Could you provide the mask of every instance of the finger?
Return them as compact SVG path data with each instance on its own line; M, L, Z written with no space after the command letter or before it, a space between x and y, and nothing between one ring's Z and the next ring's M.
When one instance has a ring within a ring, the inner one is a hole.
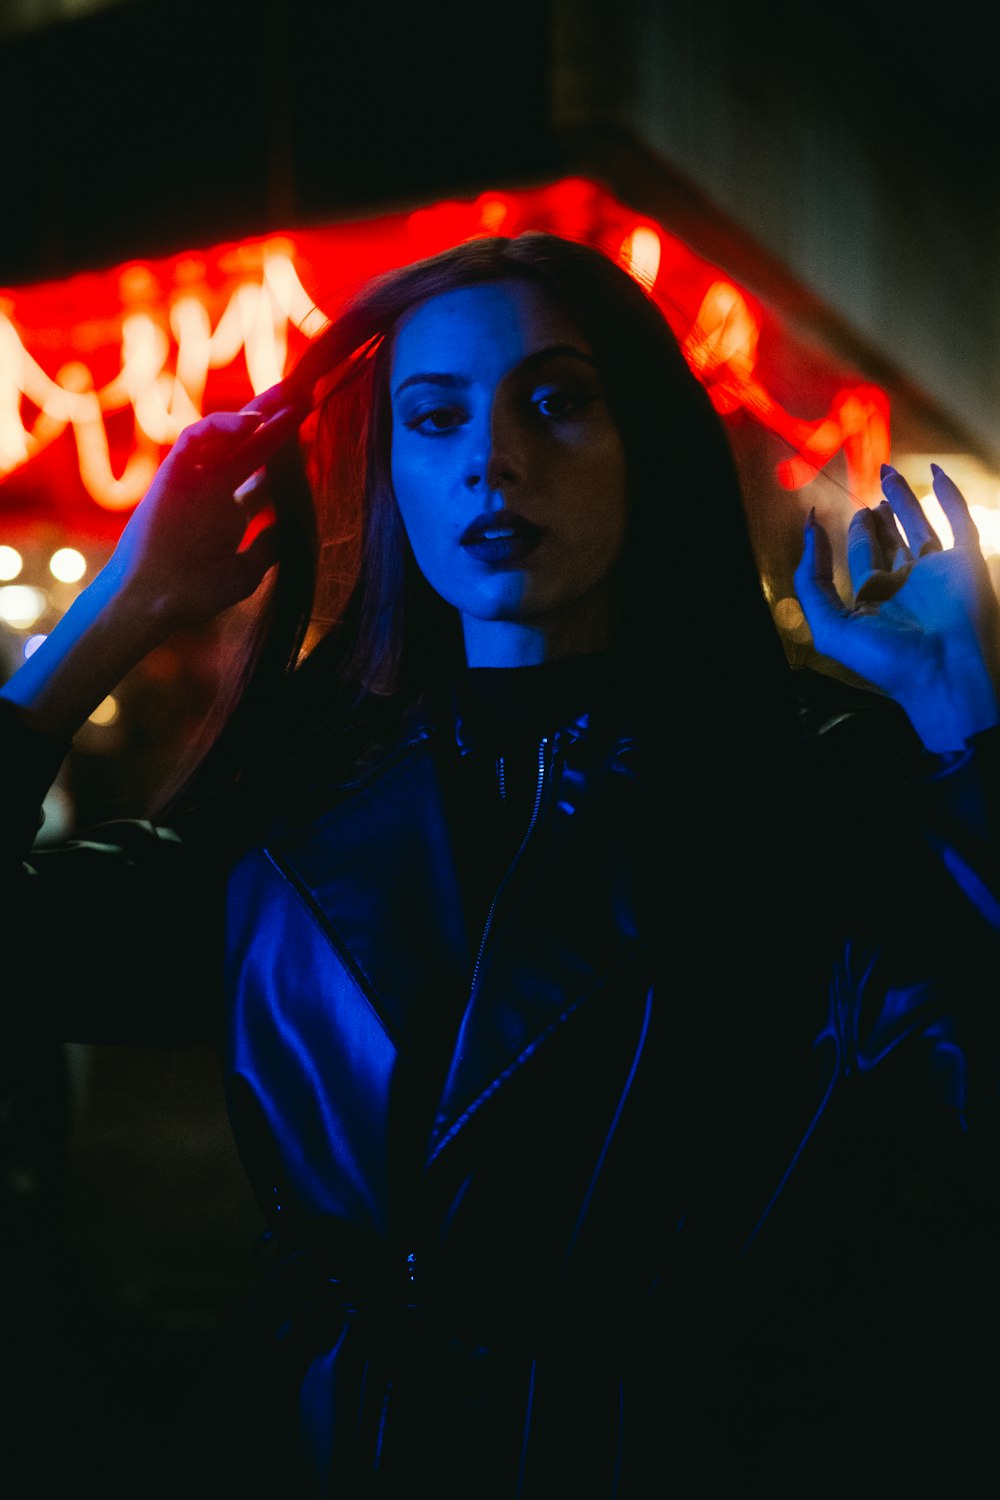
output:
M266 467L261 467L233 491L232 500L237 516L245 528L239 550L244 551L261 529L274 524L276 515L272 498L268 488Z
M980 548L980 536L965 499L955 482L937 465L932 462L931 467L934 492L951 527L956 546Z
M253 513L266 498L266 467L261 467L234 489L232 498L235 503L245 509L248 514Z
M302 410L287 402L275 411L263 412L252 405L233 411L214 412L196 420L182 430L173 446L180 453L193 453L198 460L249 438L259 439L262 451L278 447L289 432L302 422ZM246 450L239 446L235 451L241 454Z
M884 499L874 508L873 517L885 568L891 571L912 563L913 554L897 522L896 516L891 505Z
M255 427L260 424L260 414L247 411L233 412L217 412L198 419L182 429L173 445L173 450L179 453L193 452L197 456L224 443L231 444L234 440L253 432Z
M279 381L274 385L260 392L255 392L249 401L245 403L242 411L258 413L262 418L266 418L278 410L290 404L288 400L284 398L283 382Z
M296 433L302 419L300 410L295 407L285 407L272 415L258 425L243 442L238 444L227 466L227 475L234 490L267 463L284 443Z
M819 642L828 640L835 634L848 612L835 587L833 576L833 557L829 538L811 511L805 527L803 553L794 575L796 593L818 649L825 649Z
M874 573L891 566L891 561L886 561L883 545L876 519L876 513L866 507L854 513L848 528L846 546L848 571L853 591L857 593Z
M855 608L875 604L891 597L897 592L913 564L911 555L904 543L890 506L884 500L876 508L855 513L848 529L847 557Z
M883 492L890 507L902 526L912 556L919 556L929 551L941 550L941 542L926 516L916 496L906 480L890 465L882 464L881 475Z
M304 392L290 380L286 379L257 394L244 406L243 411L249 413L258 412L261 418L268 419L286 408L298 408L304 418L307 405Z

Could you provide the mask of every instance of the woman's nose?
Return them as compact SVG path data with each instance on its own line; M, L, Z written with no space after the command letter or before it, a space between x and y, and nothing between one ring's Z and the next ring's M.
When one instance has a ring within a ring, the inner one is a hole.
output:
M485 482L485 487L492 491L504 490L517 482L521 466L515 457L515 451L511 433L494 417L488 431L483 432L483 441L473 452L466 481L468 488L473 489Z
M491 491L505 490L517 482L516 467L502 454L491 452L484 461L477 461L472 464L466 478L467 488L474 489L485 483L485 488Z

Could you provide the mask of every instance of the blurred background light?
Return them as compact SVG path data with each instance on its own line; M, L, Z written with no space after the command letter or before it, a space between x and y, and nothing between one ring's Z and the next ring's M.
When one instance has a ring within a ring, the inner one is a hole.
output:
M119 714L119 706L117 700L113 695L108 695L89 716L89 722L101 727L107 726L115 722Z
M49 559L49 569L54 578L62 582L70 583L78 581L82 578L87 568L86 560L79 550L70 546L58 548Z
M43 590L25 584L8 584L0 589L0 619L15 629L29 628L44 612L48 604L47 596Z

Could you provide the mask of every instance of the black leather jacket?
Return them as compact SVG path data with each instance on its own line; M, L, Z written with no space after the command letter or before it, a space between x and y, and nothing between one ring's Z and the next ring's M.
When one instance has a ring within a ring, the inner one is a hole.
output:
M296 1390L301 1429L322 1492L355 1496L430 1492L440 1496L642 1496L664 1493L658 1477L670 1471L687 1493L755 1493L753 1476L794 1472L817 1434L839 1430L840 1377L858 1361L841 1323L872 1267L871 1240L893 1265L899 1239L922 1246L940 1203L907 1217L904 1181L967 1183L965 1143L979 1104L988 1141L996 1060L984 981L997 961L996 732L950 762L925 762L902 883L919 938L878 917L829 949L790 941L784 955L757 928L766 903L738 922L734 902L677 896L686 872L649 838L649 802L635 738L622 726L580 718L538 745L537 786L520 844L479 932L469 932L444 780L468 747L450 726L422 721L347 777L317 772L265 834L229 865L149 824L111 826L69 849L32 852L13 883L26 942L62 930L74 967L107 944L96 915L115 908L121 984L98 1004L66 1003L65 976L53 975L52 1023L68 1036L168 1041L213 1035L222 1050L234 1136L269 1225L275 1348ZM31 747L11 729L12 755L26 763ZM841 734L851 715L832 715L819 728ZM821 1348L824 1379L808 1384Z

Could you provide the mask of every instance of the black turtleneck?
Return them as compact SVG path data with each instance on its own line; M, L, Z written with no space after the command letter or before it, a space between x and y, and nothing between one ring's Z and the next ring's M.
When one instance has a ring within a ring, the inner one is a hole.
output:
M461 742L466 746L454 786L453 820L471 943L477 945L493 897L530 824L538 783L540 745L559 727L600 709L610 697L615 681L614 657L610 651L519 667L467 667L456 683L455 698Z
M501 751L503 746L538 741L559 726L604 703L614 680L615 659L610 651L582 656L575 656L522 667L469 667L458 680L456 691L458 708L475 738L490 741Z

